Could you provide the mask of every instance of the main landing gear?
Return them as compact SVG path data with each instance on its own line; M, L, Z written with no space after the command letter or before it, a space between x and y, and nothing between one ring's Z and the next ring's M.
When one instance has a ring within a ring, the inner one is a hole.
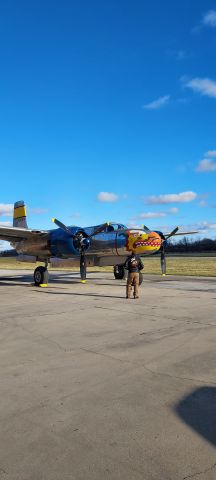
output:
M114 275L115 279L122 279L120 280L126 279L127 275L127 272L123 265L115 265L114 268ZM143 275L140 271L139 273L139 285L141 285L143 281Z
M40 266L35 269L34 274L34 278L35 286L39 286L44 287L48 285L49 272L48 271L48 262L46 259L45 264L45 266Z

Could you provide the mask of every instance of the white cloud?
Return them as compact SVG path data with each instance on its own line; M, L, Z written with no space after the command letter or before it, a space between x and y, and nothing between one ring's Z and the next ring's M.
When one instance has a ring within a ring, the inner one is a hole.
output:
M180 210L177 208L173 207L166 211L162 212L145 212L140 214L137 218L143 219L146 218L161 218L171 214L175 214Z
M0 241L0 252L5 250L8 249L9 245L8 242L2 241Z
M13 210L14 206L11 204L0 204L0 216L12 216L13 214Z
M170 99L170 95L166 95L161 97L147 104L142 107L144 109L154 110L159 109L163 107L168 103Z
M197 233L206 233L212 230L216 230L216 223L206 221L202 221L202 222L195 223L187 226L187 228L191 230L195 230L199 232Z
M6 226L11 227L12 225L12 223L8 221L2 221L4 222L0 222L0 226Z
M189 88L190 88L194 91L199 93L202 95L214 98L216 98L216 83L215 81L208 78L194 78L190 80L187 80L183 79L184 85Z
M205 157L216 157L216 150L211 150L205 153Z
M208 158L203 158L205 159L201 160L195 170L195 171L200 172L211 172L216 171L216 163L210 159Z
M155 196L151 196L146 199L146 203L149 204L159 204L178 203L185 203L190 202L196 199L198 194L192 191L186 191L188 192L184 192L176 194L166 194Z
M203 25L213 27L213 28L216 27L216 10L209 10L204 16L202 21Z
M150 218L158 218L165 217L167 215L166 212L145 212L147 213L142 213L137 217L141 219Z
M97 196L97 200L100 202L109 202L113 203L119 200L119 196L117 194L108 192L100 192Z

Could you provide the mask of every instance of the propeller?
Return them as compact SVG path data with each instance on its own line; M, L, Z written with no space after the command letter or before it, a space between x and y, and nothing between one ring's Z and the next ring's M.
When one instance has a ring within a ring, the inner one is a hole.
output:
M161 253L161 267L162 275L165 276L166 274L166 260L165 245L165 241L176 234L179 229L179 227L177 227L171 231L168 235L164 236L163 236L162 240Z
M86 282L86 275L87 265L85 252L89 246L90 240L92 237L104 231L107 226L109 226L109 223L107 222L99 226L91 235L87 235L87 234L81 231L76 232L78 233L73 234L68 227L61 222L55 218L52 218L53 223L54 223L60 228L63 230L71 237L75 240L76 246L80 253L80 272L81 282L84 283Z

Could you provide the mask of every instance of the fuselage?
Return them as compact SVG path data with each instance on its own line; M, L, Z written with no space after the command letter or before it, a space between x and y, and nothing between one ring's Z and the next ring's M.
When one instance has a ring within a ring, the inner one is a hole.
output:
M104 231L94 236L93 234L96 227L89 227L85 228L75 227L69 227L73 235L80 231L87 237L92 234L86 253L86 257L90 256L105 257L125 257L132 251L141 256L152 254L158 251L161 247L162 239L159 233L152 231L147 232L142 229L130 229L120 224L112 224ZM13 247L17 250L18 254L29 255L33 255L40 259L52 257L65 258L72 258L80 256L80 252L73 237L69 235L60 228L46 231L43 236L38 237L13 243Z

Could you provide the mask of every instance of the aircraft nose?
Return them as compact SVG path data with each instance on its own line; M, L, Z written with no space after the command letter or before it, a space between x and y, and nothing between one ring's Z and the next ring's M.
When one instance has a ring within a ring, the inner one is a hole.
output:
M133 251L138 254L139 253L152 253L159 250L161 246L162 242L160 235L156 232L144 233L142 231L138 232L130 231L128 233L128 250Z

